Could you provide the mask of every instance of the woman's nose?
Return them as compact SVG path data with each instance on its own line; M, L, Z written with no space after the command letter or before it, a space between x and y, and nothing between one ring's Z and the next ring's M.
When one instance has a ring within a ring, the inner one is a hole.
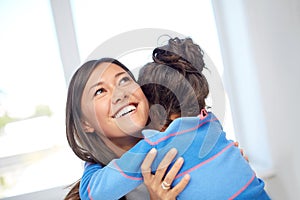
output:
M112 99L112 103L115 104L116 104L125 100L128 99L129 96L127 91L117 88L116 88L113 94Z

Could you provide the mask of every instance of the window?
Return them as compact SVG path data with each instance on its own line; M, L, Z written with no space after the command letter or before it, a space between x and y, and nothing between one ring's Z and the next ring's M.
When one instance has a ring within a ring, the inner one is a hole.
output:
M99 1L95 0L81 1L71 0L74 22L80 55L82 61L90 58L97 59L97 50L99 50L99 55L116 57L132 70L137 73L137 69L151 59L151 50L160 43L158 38L163 34L171 34L176 33L180 35L191 36L193 40L201 46L209 57L207 63L209 68L215 68L213 74L207 73L208 79L211 80L210 85L216 87L210 90L214 91L215 101L213 106L223 124L229 138L235 139L229 104L223 85L222 79L223 69L220 50L211 1L209 0L198 1L194 0L189 0L182 3L175 3L171 1L160 1L158 0L143 2L137 0L131 1ZM130 7L134 4L138 9ZM147 43L147 40L152 40L152 42ZM150 28L148 31L144 28ZM105 45L105 53L103 50ZM140 33L135 34L135 31ZM184 7L189 9L182 9Z
M0 1L0 52L1 56L0 63L0 198L21 194L72 183L76 174L79 179L81 166L67 145L65 135L64 120L66 85L59 53L49 1L33 0L24 1L20 0L12 0L10 1ZM59 163L69 158L70 162Z

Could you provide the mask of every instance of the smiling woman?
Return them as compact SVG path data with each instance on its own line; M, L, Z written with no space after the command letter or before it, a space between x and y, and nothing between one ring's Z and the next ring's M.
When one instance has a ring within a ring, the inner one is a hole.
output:
M78 157L84 161L86 161L84 174L80 182L76 183L65 199L87 199L91 198L89 180L91 177L98 176L103 184L96 184L102 194L98 196L104 199L122 199L130 196L134 199L149 199L149 193L142 183L129 190L120 182L115 183L122 185L117 186L118 190L114 190L115 186L114 181L114 169L111 165L113 160L120 157L142 139L141 131L149 122L148 118L149 108L148 102L141 88L136 82L131 72L120 62L112 58L103 58L101 59L88 61L78 68L74 74L69 84L66 111L66 124L67 138L71 148ZM162 169L166 170L168 166L174 158L176 152L170 150L171 154L165 155ZM169 194L175 197L186 185L188 181L186 180L180 181L177 185L179 189L166 191ZM163 172L158 175L154 175L160 183ZM155 191L150 191L150 196L157 195ZM79 198L79 184L81 189ZM146 157L143 161L147 162ZM176 170L171 173L176 173Z
M138 84L134 80L124 69L120 67L121 64L108 63L100 61L100 63L90 76L83 91L81 102L83 117L83 121L86 132L93 132L102 133L116 145L124 145L123 140L127 140L129 136L134 144L141 137L136 134L140 134L140 130L144 127L147 121L149 107L146 98ZM138 137L132 138L133 135ZM121 153L114 152L118 155ZM128 146L129 144L124 143Z

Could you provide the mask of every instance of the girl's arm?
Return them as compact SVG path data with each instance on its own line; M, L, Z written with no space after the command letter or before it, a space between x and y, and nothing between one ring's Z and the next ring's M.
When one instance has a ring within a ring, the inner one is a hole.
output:
M98 164L86 163L85 166L84 173L82 177L79 190L81 199L83 200L98 199L101 197L101 199L108 199L106 200L114 199L118 199L125 195L142 183L142 179L139 179L130 181L119 172L116 168L111 166L111 162L108 166L103 167Z
M140 168L142 163L144 160L146 155L151 148L149 144L142 140L118 159L113 160L106 166L102 166L98 164L91 164L89 163L85 165L85 169L82 178L80 186L80 195L83 200L88 199L96 199L100 197L107 200L114 199L118 199L132 191L142 183L143 179Z
M143 163L151 163L153 169L158 169L154 178L144 176L146 186L151 195L153 190L153 187L161 188L161 182L156 181L152 182L151 179L157 180L166 173L167 168L174 159L177 153L177 150L175 153L170 150L172 156L170 157L168 153L164 156L164 152L160 152L160 155L154 155L162 162L159 162L154 165L152 163L154 159L149 151L154 147L144 140L142 140L118 159L112 160L107 166L103 167L97 164L87 165L86 164L80 187L80 194L82 199L98 199L95 197L100 197L103 199L118 199L132 191L144 181L141 167ZM185 187L188 181L184 179L185 181L172 189L171 191L177 190L180 191ZM171 171L167 175L172 174L176 175L182 164L173 166ZM161 197L165 197L165 194L158 193L154 196ZM177 196L180 192L172 193L172 196ZM158 138L163 137L159 134L156 134ZM156 140L157 138L152 136L152 139ZM162 163L157 167L156 165ZM150 157L146 156L150 154Z
M185 178L173 188L167 191L163 190L161 187L161 177L163 177L169 165L175 158L177 151L173 149L166 154L159 165L157 172L153 175L149 172L152 175L144 176L147 172L143 169L150 167L156 155L156 151L151 151L142 158L133 158L128 151L129 156L125 155L118 159L111 161L108 166L103 167L98 164L86 163L84 173L81 180L80 187L80 196L82 200L91 199L97 199L100 197L104 199L118 199L127 194L138 186L144 181L150 194L151 199L175 199L178 194L185 188L189 180L188 176ZM171 181L175 178L183 163L183 159L178 159L166 176L165 181ZM121 165L124 163L120 161L125 161L131 166L135 166L139 168L139 172L144 174L138 173L131 173L127 171L122 171L127 168ZM117 165L120 164L121 168ZM131 158L131 160L127 159Z

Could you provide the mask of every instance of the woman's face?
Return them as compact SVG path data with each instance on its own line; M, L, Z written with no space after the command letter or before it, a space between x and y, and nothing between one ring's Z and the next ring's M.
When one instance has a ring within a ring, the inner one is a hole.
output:
M113 63L100 63L92 73L84 89L81 101L81 104L84 117L84 125L91 129L104 134L104 135L112 140L114 139L128 137L140 132L142 128L146 125L148 118L149 106L146 98L140 87L123 68Z

